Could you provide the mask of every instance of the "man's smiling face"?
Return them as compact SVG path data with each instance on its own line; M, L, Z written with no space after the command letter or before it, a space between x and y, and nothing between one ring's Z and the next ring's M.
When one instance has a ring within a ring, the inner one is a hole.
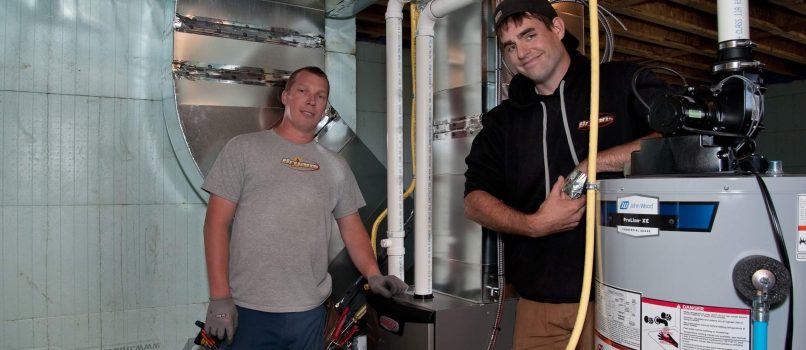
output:
M327 106L329 91L328 81L324 78L307 71L300 71L290 87L289 85L282 93L281 100L285 107L284 114L284 122L297 131L304 134L312 134L315 130L322 117Z

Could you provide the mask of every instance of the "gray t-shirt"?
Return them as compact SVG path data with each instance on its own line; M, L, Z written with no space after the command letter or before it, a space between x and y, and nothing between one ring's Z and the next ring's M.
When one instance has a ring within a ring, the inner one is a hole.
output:
M352 171L342 157L314 142L299 145L285 140L271 130L236 136L224 147L204 181L203 189L237 204L230 240L229 280L234 303L242 307L267 312L293 312L306 311L321 305L331 292L332 282L328 271L328 240L331 234L332 218L340 218L354 213L365 204Z

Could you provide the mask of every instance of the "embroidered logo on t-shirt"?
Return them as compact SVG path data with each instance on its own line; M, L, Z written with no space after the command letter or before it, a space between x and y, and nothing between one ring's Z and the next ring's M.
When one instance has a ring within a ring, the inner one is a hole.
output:
M615 122L615 115L608 113L600 113L598 118L599 128L602 128L612 124ZM580 130L590 130L590 120L584 120L579 122L577 129Z
M289 158L283 158L281 162L284 165L292 169L300 171L317 171L321 167L317 163L304 160L300 157L296 156Z

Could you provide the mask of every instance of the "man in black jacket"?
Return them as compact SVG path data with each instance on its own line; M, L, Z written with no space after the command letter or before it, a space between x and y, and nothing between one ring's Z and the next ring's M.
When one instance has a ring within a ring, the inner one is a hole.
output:
M482 117L483 129L476 137L466 161L465 210L467 216L489 230L505 233L507 278L521 298L517 305L514 349L564 349L570 337L579 304L584 258L585 224L579 225L585 209L585 197L573 200L561 192L564 177L574 169L587 170L586 157L588 150L590 103L590 61L575 50L578 42L565 28L565 24L546 0L504 0L496 9L494 15L499 44L505 62L514 75L509 87L509 98ZM598 172L621 173L632 152L639 148L638 139L653 135L646 119L647 111L632 92L631 79L638 66L624 63L608 63L601 66L600 95ZM650 74L639 75L637 87L646 101L666 87ZM593 348L593 306L591 302L585 327L578 348L588 350Z

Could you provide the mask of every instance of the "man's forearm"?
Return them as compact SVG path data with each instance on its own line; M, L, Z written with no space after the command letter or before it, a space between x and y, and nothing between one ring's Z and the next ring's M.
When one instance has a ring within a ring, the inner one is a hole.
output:
M368 278L374 275L381 274L379 267L371 249L366 250L360 250L354 254L350 254L352 258L353 263L362 275ZM369 244L366 245L369 247Z
M369 240L365 230L364 231L365 235L356 234L345 242L346 247L353 263L359 271L364 277L368 277L380 274L380 270Z
M207 268L209 289L210 297L215 298L225 297L230 295L228 275L229 249L229 227L235 212L236 204L212 193L208 202L208 207L205 218L204 227L204 243Z
M597 172L619 172L623 171L625 163L629 161L631 157L631 153L639 149L639 141L635 139L635 141L625 144L613 147L609 149L605 150L598 154L597 159ZM588 169L584 169L585 172L588 172Z
M597 173L602 172L622 172L626 163L630 161L632 152L640 150L640 141L644 139L656 137L660 135L655 132L644 137L635 140L631 142L609 148L598 153L597 158ZM588 173L587 164L587 160L579 166L586 173Z
M205 253L210 297L215 298L222 297L230 295L228 279L228 269L229 239L227 229L213 228L209 228L205 227L204 238Z
M358 212L336 220L341 232L341 235L352 262L363 276L368 277L381 274L370 242L369 235L364 227Z
M495 231L522 235L527 236L534 236L528 225L527 215L510 207L495 197L484 191L473 191L466 196L464 202L465 215L471 220L478 223L483 226Z

